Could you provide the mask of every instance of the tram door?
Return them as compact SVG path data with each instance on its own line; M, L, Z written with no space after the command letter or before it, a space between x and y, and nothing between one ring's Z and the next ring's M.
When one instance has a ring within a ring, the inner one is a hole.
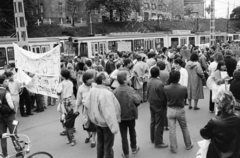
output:
M145 49L147 50L154 49L154 39L145 39Z
M101 55L105 55L106 53L106 42L99 42L99 52Z
M180 40L180 46L185 46L183 45L187 44L187 38L186 37L182 37Z
M99 48L98 43L92 43L92 56L93 56L97 53L99 52Z

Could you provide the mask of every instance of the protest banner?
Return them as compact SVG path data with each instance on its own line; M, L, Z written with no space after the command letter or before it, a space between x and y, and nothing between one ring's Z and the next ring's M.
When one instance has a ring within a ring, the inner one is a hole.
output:
M131 52L132 51L131 48L131 42L120 41L122 42L117 42L118 46L117 48L119 48L117 50L121 52L122 51Z
M23 71L22 69L18 69L18 71L16 75L16 80L21 83L29 84L31 81L33 79L24 72Z
M14 47L15 61L16 68L19 68L25 71L30 72L34 74L45 76L59 76L60 70L60 45L45 53L39 54L24 50L17 45L13 43Z
M49 96L54 98L58 98L57 91L57 90L59 83L59 77L55 76L48 77L46 76L41 76L35 75L32 79L30 83L26 85L26 88L30 91L34 93L41 94L47 96Z

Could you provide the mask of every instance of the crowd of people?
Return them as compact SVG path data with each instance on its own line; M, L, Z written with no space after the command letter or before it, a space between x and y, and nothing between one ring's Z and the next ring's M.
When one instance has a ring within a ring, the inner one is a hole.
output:
M140 148L137 142L136 119L138 119L138 107L140 104L148 101L150 109L150 141L154 144L155 148L167 148L168 144L163 141L163 136L164 130L169 130L169 146L172 153L177 153L176 120L179 124L182 131L186 150L190 150L193 146L186 120L185 109L185 105L190 110L200 110L201 106L198 103L199 99L204 99L204 88L209 87L210 91L209 110L211 113L215 112L217 116L211 120L201 131L202 138L211 139L207 156L208 158L217 157L240 157L240 153L237 148L240 137L237 133L240 132L239 128L232 129L239 124L240 118L235 115L235 108L240 108L240 62L238 65L238 54L234 54L231 48L236 43L229 43L225 44L218 44L209 48L202 48L192 45L175 48L171 47L158 50L139 51L134 53L119 52L102 55L96 54L91 58L76 57L72 60L65 61L61 59L61 80L57 91L59 98L57 99L49 97L46 105L43 95L37 94L33 94L24 87L24 83L17 82L14 76L17 70L14 66L6 65L4 74L0 76L0 95L1 101L9 105L13 112L5 117L0 112L0 127L1 133L6 133L7 127L12 132L12 125L9 124L9 120L14 120L19 107L21 116L26 117L33 115L32 108L36 108L35 112L43 112L47 105L54 105L58 102L57 110L60 112L60 118L64 131L59 135L66 135L68 140L67 144L76 145L76 140L74 136L75 128L75 120L82 112L83 128L88 134L85 143L91 142L91 148L97 147L97 158L114 158L113 146L115 134L120 132L122 143L122 158L128 158L130 154L127 135L129 130L130 140L130 147L133 154L139 153ZM220 93L216 100L212 100L212 84L220 85L223 84L230 84L230 89ZM6 140L1 139L3 155L7 156ZM189 50L190 54L188 58L182 54L183 50ZM229 147L225 147L224 142L229 143ZM77 104L73 104L74 97ZM235 143L230 144L233 139ZM226 123L227 119L231 123Z

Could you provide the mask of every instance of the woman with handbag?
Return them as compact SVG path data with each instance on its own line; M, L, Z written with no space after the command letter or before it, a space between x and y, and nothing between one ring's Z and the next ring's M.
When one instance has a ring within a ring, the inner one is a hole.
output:
M208 148L207 154L206 158L239 158L240 156L240 152L239 148L240 144L240 134L239 136L240 130L240 119L238 115L236 115L234 110L236 103L235 99L233 95L230 91L221 91L218 95L216 101L217 108L221 111L221 115L211 119L205 127L200 130L200 133L203 138L211 141Z
M89 93L90 90L92 86L94 80L94 76L91 72L87 71L83 74L82 79L83 83L79 88L78 90L76 103L75 112L77 112L78 111L80 106L82 106L83 118L83 129L87 131L88 135L88 138L86 138L85 143L88 143L92 136L91 146L93 149L96 145L96 139L95 141L96 133L96 128L95 124L92 123L88 118L87 114L87 110L84 105L85 105L86 98Z

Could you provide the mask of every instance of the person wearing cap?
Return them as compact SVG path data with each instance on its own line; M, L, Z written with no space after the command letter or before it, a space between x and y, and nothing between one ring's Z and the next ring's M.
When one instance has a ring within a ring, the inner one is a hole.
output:
M233 73L235 70L237 66L237 60L232 57L232 52L231 50L227 50L225 54L225 58L224 59L227 70L228 75L229 77L233 77Z

